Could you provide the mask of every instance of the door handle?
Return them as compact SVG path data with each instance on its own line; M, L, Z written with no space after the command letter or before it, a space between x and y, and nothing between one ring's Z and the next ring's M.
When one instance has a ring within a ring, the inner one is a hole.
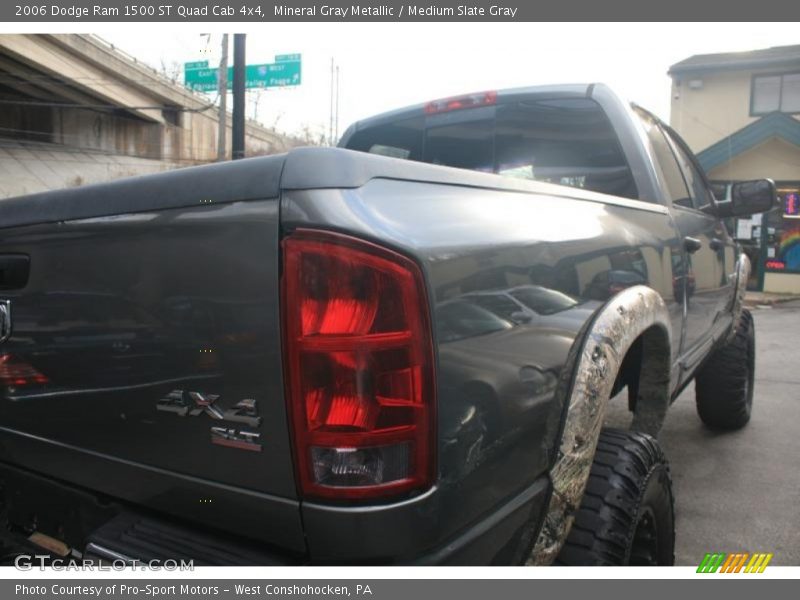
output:
M683 241L684 247L687 252L691 254L697 251L702 247L702 243L699 239L686 236Z
M725 243L721 240L717 238L712 238L709 243L709 246L712 250L717 251L723 248Z

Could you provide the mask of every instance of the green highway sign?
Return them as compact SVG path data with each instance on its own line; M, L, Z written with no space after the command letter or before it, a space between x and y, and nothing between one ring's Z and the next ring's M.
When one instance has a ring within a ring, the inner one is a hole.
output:
M301 81L301 54L291 54L289 55L277 55L273 63L246 66L246 89L292 86L299 85ZM207 61L184 63L185 85L194 90L204 92L213 92L218 90L218 68L210 68ZM228 90L232 89L233 67L228 67Z
M294 85L299 85L301 82L301 61L277 62L272 64L250 65L246 66L246 87L250 88L269 87L276 87Z
M218 87L218 68L209 68L207 63L203 66L196 66L202 63L186 63L184 66L184 82L186 86L197 91L216 91Z

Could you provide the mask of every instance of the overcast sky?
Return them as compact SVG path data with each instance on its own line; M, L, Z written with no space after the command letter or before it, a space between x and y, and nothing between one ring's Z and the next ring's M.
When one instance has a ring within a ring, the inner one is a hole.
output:
M440 97L475 91L550 83L605 82L623 96L646 107L668 120L670 80L666 73L670 65L694 54L747 50L800 43L797 24L681 24L579 24L521 23L501 24L327 23L295 24L277 23L227 28L247 32L247 60L249 64L272 62L275 54L302 53L304 82L298 88L263 91L258 99L258 120L287 133L308 126L319 131L327 130L330 110L330 62L333 57L340 68L340 133L355 120L387 110ZM150 25L104 30L98 25L97 34L156 68L207 58L218 65L223 25ZM249 115L254 114L257 93L249 93ZM212 32L208 46L201 32Z

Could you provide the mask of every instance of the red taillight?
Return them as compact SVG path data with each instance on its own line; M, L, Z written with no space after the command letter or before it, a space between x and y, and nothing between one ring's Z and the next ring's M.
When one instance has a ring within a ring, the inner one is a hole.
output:
M469 108L474 108L482 106L487 106L496 104L497 98L497 91L488 91L458 97L442 99L429 102L424 109L426 114L433 114Z
M339 234L299 229L283 240L284 265L282 299L288 408L292 419L296 466L302 491L306 497L339 498L365 498L389 495L430 486L434 475L433 442L435 415L432 344L429 313L422 274L418 266L408 258L370 243Z
M35 368L33 366L10 354L2 354L0 357L0 385L7 387L20 387L34 384L37 385L43 385L49 383L49 379Z

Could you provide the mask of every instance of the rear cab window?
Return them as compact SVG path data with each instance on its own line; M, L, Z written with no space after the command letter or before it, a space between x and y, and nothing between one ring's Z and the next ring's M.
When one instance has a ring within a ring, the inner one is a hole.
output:
M347 148L379 155L418 161L422 160L424 117L414 117L400 120L386 124L377 125L358 132L348 141Z
M503 176L541 181L639 200L635 182L615 131L604 111L596 101L584 97L539 99L532 98L430 115L421 115L367 127L356 132L347 143L347 148L393 157L499 174Z

